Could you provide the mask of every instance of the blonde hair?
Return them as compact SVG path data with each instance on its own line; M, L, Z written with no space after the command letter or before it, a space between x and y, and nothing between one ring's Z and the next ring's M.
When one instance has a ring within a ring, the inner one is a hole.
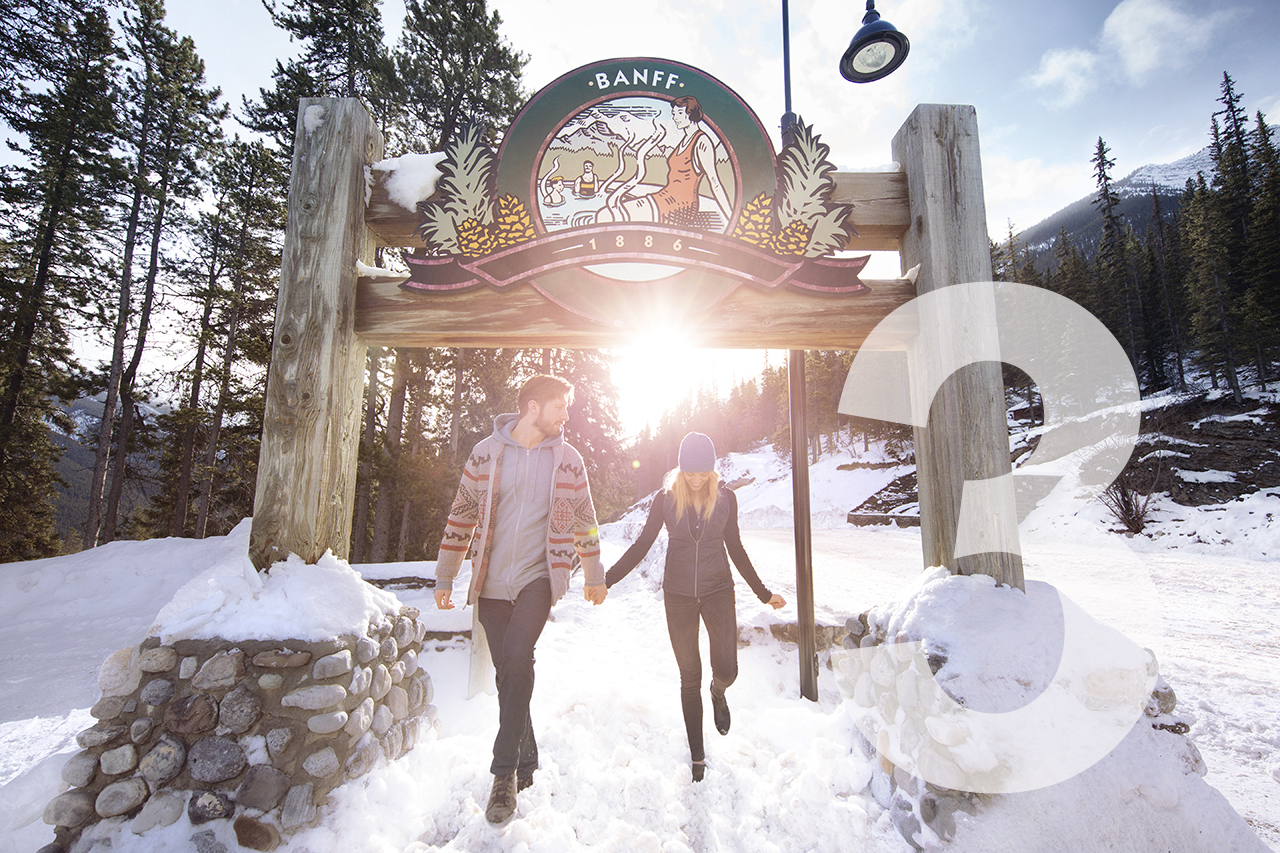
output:
M674 500L675 515L677 519L683 516L685 510L691 507L705 519L710 518L716 504L720 479L718 473L714 471L707 472L707 478L701 489L694 490L688 481L689 473L675 467L667 476L664 487Z

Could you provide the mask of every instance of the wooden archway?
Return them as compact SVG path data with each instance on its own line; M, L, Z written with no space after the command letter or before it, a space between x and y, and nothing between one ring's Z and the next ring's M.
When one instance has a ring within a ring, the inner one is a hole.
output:
M526 284L499 294L488 289L424 297L356 276L358 259L371 264L375 246L414 246L418 216L390 201L381 179L370 182L369 166L383 155L382 137L358 100L308 98L300 103L289 193L287 223L250 546L251 560L261 570L293 553L313 563L328 550L345 559L349 549L366 347L370 346L557 347L616 347L618 330L579 317L547 301ZM867 281L872 293L842 301L785 290L767 293L744 287L700 316L699 333L706 346L724 348L857 349L883 317L921 294L953 284L992 279L975 112L971 106L919 105L894 137L891 150L902 171L835 173L836 201L852 205L857 234L849 250L898 250L904 270L919 266L914 284L906 279ZM930 425L915 431L924 566L945 565L956 573L992 575L1001 583L1023 586L1019 555L996 551L954 560L954 546L964 480L996 478L1011 472L1000 365L983 362L953 376L933 398ZM802 662L812 658L812 602L810 598L808 655L804 647L804 601L801 605ZM1001 542L1017 542L1016 519L1004 518ZM797 521L797 552L807 545L808 517Z

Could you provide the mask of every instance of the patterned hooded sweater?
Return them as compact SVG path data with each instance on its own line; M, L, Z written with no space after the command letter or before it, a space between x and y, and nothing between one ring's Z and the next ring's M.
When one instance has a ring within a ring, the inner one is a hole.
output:
M502 472L503 444L498 436L492 434L477 444L468 458L446 525L439 550L436 573L437 589L450 589L464 559L472 559L473 573L466 601L474 605L483 588L493 541L494 505ZM576 550L582 564L586 585L604 584L595 511L582 458L578 451L564 441L550 447L554 455L546 545L553 600L558 600L569 587L573 556Z

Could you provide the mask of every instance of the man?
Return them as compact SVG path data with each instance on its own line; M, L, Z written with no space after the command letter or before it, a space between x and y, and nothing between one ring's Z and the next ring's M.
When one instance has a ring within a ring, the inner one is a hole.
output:
M575 550L583 567L585 598L599 605L606 597L595 512L581 455L562 438L574 386L557 376L537 375L525 383L518 394L519 413L498 415L492 435L479 442L470 454L444 532L438 555L435 599L438 609L452 609L451 588L465 555L472 558L473 575L465 603L475 604L496 671L499 705L499 730L494 743L491 769L494 779L485 817L493 824L505 824L515 812L517 792L531 785L539 758L529 710L534 680L534 648L555 601L568 589Z
M588 160L583 162L583 172L579 177L575 179L574 187L574 191L577 196L581 198L587 198L592 197L596 194L597 188L597 179L592 161Z

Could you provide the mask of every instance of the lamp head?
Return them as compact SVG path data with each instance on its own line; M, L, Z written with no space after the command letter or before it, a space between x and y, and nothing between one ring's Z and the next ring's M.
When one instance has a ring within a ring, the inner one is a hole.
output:
M881 79L894 71L905 59L909 51L909 40L890 23L882 20L874 7L874 0L868 0L862 26L852 40L840 62L840 72L848 81L862 83Z

